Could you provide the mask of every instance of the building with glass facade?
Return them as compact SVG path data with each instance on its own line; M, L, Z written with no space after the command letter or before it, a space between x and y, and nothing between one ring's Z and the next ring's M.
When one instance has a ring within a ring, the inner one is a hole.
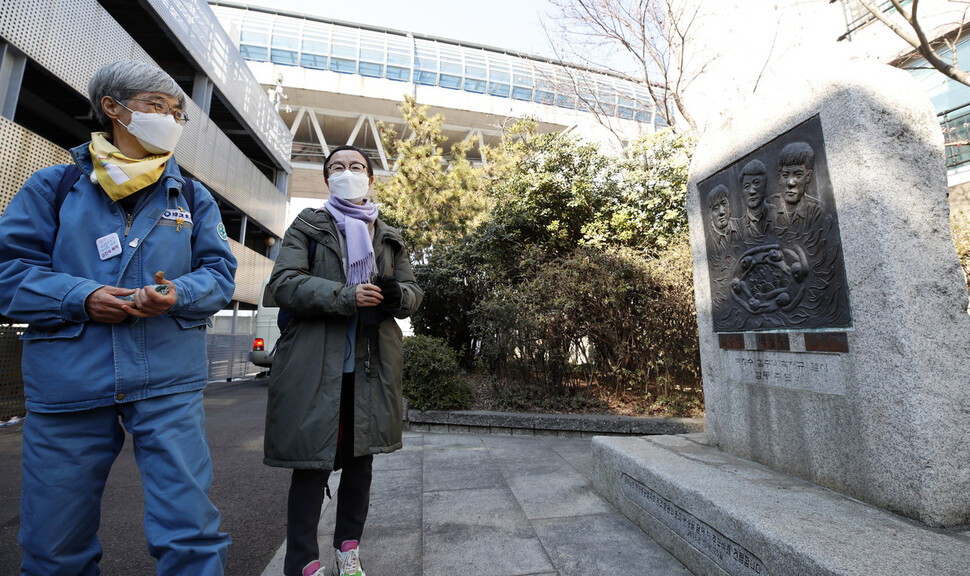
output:
M627 78L485 46L247 5L235 2L210 1L213 10L261 83L269 89L281 78L281 88L287 99L280 101L280 113L294 135L292 194L314 196L323 192L316 164L330 147L351 142L370 151L386 172L392 168L377 139L375 122L403 124L397 105L407 93L445 117L446 148L456 140L469 138L494 145L510 120L527 115L537 118L543 131L574 129L619 147L632 138L665 126L645 85Z

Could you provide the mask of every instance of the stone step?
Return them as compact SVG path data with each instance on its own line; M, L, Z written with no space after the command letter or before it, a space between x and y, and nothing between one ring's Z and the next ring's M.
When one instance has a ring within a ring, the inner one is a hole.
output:
M936 529L709 446L703 433L679 436L633 437L603 437L593 439L593 488L697 575L766 576L888 576L911 575L958 576L970 575L970 527Z

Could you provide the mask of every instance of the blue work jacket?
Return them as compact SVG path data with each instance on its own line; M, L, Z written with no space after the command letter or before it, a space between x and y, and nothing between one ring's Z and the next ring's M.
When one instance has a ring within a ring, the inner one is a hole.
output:
M214 198L201 184L194 185L194 206L189 206L181 191L185 181L173 157L168 161L157 186L140 197L130 216L99 187L91 182L92 164L87 144L70 151L82 174L65 197L56 218L54 196L66 167L54 166L34 172L0 217L0 314L29 325L23 336L23 371L27 410L41 412L76 411L204 388L207 379L206 328L209 317L227 305L233 296L236 264ZM152 284L154 273L160 270L175 284L177 299L173 307L159 317L108 324L90 320L85 310L85 298L104 285L137 288ZM102 260L98 239L111 238L117 233L121 253Z

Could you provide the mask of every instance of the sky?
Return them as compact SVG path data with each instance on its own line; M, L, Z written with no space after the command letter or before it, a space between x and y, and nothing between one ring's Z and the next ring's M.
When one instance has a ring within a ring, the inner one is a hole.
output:
M365 24L507 49L525 54L555 58L541 23L555 13L555 8L546 0L368 0L364 1L304 0L234 0L256 6L263 6L290 12Z

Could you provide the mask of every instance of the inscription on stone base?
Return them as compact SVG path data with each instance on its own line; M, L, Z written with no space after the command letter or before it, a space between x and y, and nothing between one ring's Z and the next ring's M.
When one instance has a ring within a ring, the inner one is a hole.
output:
M842 331L837 333L805 333L805 347L806 351L816 351L845 353L849 352L847 334Z
M726 349L745 350L744 334L734 333L732 334L718 334L720 348Z
M788 334L784 333L760 333L756 335L756 349L760 351L771 350L790 350L790 344Z
M729 382L763 385L819 393L844 396L846 392L846 370L845 363L841 357L827 354L804 354L776 351L769 356L759 352L750 352L736 353L732 351L730 360L724 363L722 377Z
M624 473L621 482L623 494L646 512L662 523L714 562L732 576L768 575L769 573L759 558L717 530L663 497L639 481Z

